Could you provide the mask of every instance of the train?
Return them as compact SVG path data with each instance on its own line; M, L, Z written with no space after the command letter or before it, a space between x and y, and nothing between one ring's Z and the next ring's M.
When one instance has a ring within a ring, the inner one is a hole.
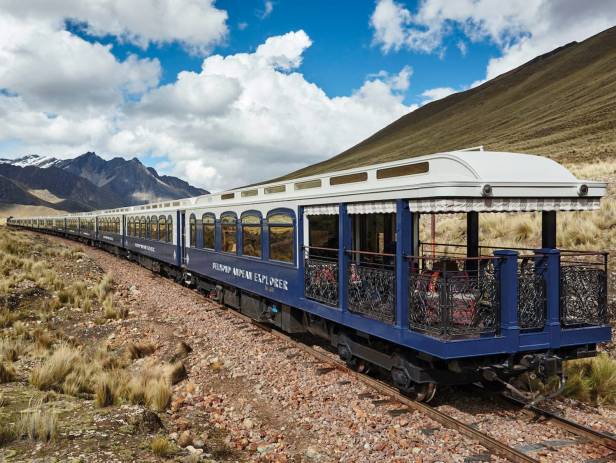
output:
M478 150L446 152L235 189L197 197L128 207L44 217L8 218L8 225L75 239L135 261L149 269L206 292L213 299L256 320L292 334L309 333L324 339L352 369L367 372L377 370L388 377L398 389L420 401L431 401L439 387L481 382L486 386L509 389L523 395L519 379L526 373L546 380L555 376L563 380L563 361L596 355L598 344L612 339L607 303L607 253L557 249L557 213L597 210L608 186L602 182L579 180L560 163L538 155ZM481 214L522 214L530 212L541 216L541 247L527 249L483 245L480 240ZM430 228L421 219L452 213L466 223L466 244L435 243L434 234L422 242L419 231Z

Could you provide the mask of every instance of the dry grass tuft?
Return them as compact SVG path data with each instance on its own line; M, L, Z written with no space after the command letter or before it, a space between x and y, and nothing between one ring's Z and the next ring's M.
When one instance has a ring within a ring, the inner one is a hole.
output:
M153 410L158 411L164 411L168 406L170 402L172 394L170 384L163 378L147 381L144 396L146 405Z
M13 382L16 378L16 372L12 364L5 362L0 362L0 384L3 383Z
M183 358L189 355L192 351L192 347L185 342L184 341L180 341L176 346L175 353L175 357L178 358Z
M95 402L96 406L101 407L105 407L113 405L116 399L115 395L114 384L110 377L107 375L103 375L97 382L95 388Z
M149 341L141 341L143 342L131 343L128 346L128 351L131 359L137 359L145 357L152 354L157 348L155 344Z
M616 403L616 361L606 354L601 354L593 359L583 359L567 362L565 371L566 371L567 380L564 391L565 395L572 397L585 402L592 402L601 405L611 405Z
M114 304L112 296L108 296L103 302L103 314L104 318L109 319L122 319L128 317L128 309L120 305L119 306Z
M167 366L167 378L170 383L174 385L185 379L188 376L186 368L182 362L178 362Z
M67 344L63 344L56 349L51 356L44 361L41 365L32 370L30 379L30 383L34 386L42 390L47 390L52 389L60 391L64 382L69 374L73 371L80 357L79 351Z
M8 328L12 326L15 321L19 318L17 313L16 313L5 309L0 311L0 328Z
M13 427L8 425L0 427L0 448L9 444L17 439L17 435Z
M172 452L174 448L173 444L166 438L162 436L157 436L152 439L150 443L150 447L153 453L157 456L161 457L165 457L169 456Z
M39 408L39 409L27 411L23 413L17 427L19 435L37 441L48 442L54 440L57 435L57 417L55 413Z

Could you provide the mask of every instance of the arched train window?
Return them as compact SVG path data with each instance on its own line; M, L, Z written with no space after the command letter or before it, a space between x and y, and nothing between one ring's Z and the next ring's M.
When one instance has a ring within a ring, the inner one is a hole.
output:
M173 220L171 215L167 215L167 241L170 243L174 242L173 241Z
M150 239L154 240L158 240L159 239L158 234L158 221L157 217L153 215L150 219Z
M273 260L291 263L295 262L293 249L294 243L294 230L293 217L288 213L273 213L267 217L269 244L269 258Z
M189 221L190 247L196 248L196 219L194 214L190 214Z
M164 215L160 215L158 219L159 235L159 240L162 241L167 241L167 234L166 219Z
M221 217L222 245L222 252L237 253L237 219L234 213L227 213Z
M203 240L203 247L207 249L215 249L215 228L216 230L215 221L215 215L208 213L202 215Z
M247 213L241 217L242 229L242 254L246 256L257 257L261 257L261 217L255 213Z

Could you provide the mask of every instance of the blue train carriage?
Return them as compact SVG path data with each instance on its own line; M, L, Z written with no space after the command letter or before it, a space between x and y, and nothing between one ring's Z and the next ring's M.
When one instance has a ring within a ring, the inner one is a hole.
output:
M225 192L192 199L182 212L186 246L181 263L189 281L209 289L221 301L263 322L269 322L289 332L308 332L327 338L351 367L364 371L376 368L388 371L398 388L426 401L433 397L437 384L457 384L481 381L493 386L502 386L524 372L537 372L541 377L562 376L562 360L596 355L596 344L611 339L607 310L607 254L602 252L580 252L556 249L556 212L596 210L606 191L606 183L577 180L566 168L547 158L523 154L476 151L457 151ZM480 245L479 213L542 213L542 246L538 249L515 249ZM456 212L466 216L467 242L464 246L419 242L420 217Z
M182 274L180 267L182 254L182 244L180 230L180 209L183 203L189 200L180 200L119 209L122 214L124 248L126 249L128 257L137 261L146 268L175 277L179 280Z
M122 209L114 209L97 212L95 219L95 225L96 229L95 238L98 246L103 248L108 251L117 254L122 254L124 245L124 223Z

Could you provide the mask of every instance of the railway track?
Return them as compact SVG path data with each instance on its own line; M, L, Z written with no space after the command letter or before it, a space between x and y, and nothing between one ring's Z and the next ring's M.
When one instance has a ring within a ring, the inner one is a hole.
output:
M540 461L499 441L467 424L453 418L424 403L415 401L405 396L393 387L383 382L352 370L343 363L334 359L320 351L268 326L261 324L246 316L233 310L227 310L227 312L278 338L287 342L318 360L322 363L352 376L379 393L411 409L424 414L445 427L455 430L479 443L495 455L516 463L537 463Z
M219 305L220 308L260 330L268 333L288 343L315 358L320 362L330 367L321 370L327 371L335 369L347 373L380 394L388 397L392 400L429 417L442 425L476 441L493 454L513 462L538 463L539 460L494 438L470 425L448 415L427 404L413 400L402 394L395 388L384 382L353 370L345 364L314 348L297 340L292 337L269 326L257 322L245 315ZM531 414L535 419L542 419L582 439L605 447L615 452L603 461L616 461L616 437L593 429L534 405L530 405L513 397L502 395L504 400L519 407L525 413Z

